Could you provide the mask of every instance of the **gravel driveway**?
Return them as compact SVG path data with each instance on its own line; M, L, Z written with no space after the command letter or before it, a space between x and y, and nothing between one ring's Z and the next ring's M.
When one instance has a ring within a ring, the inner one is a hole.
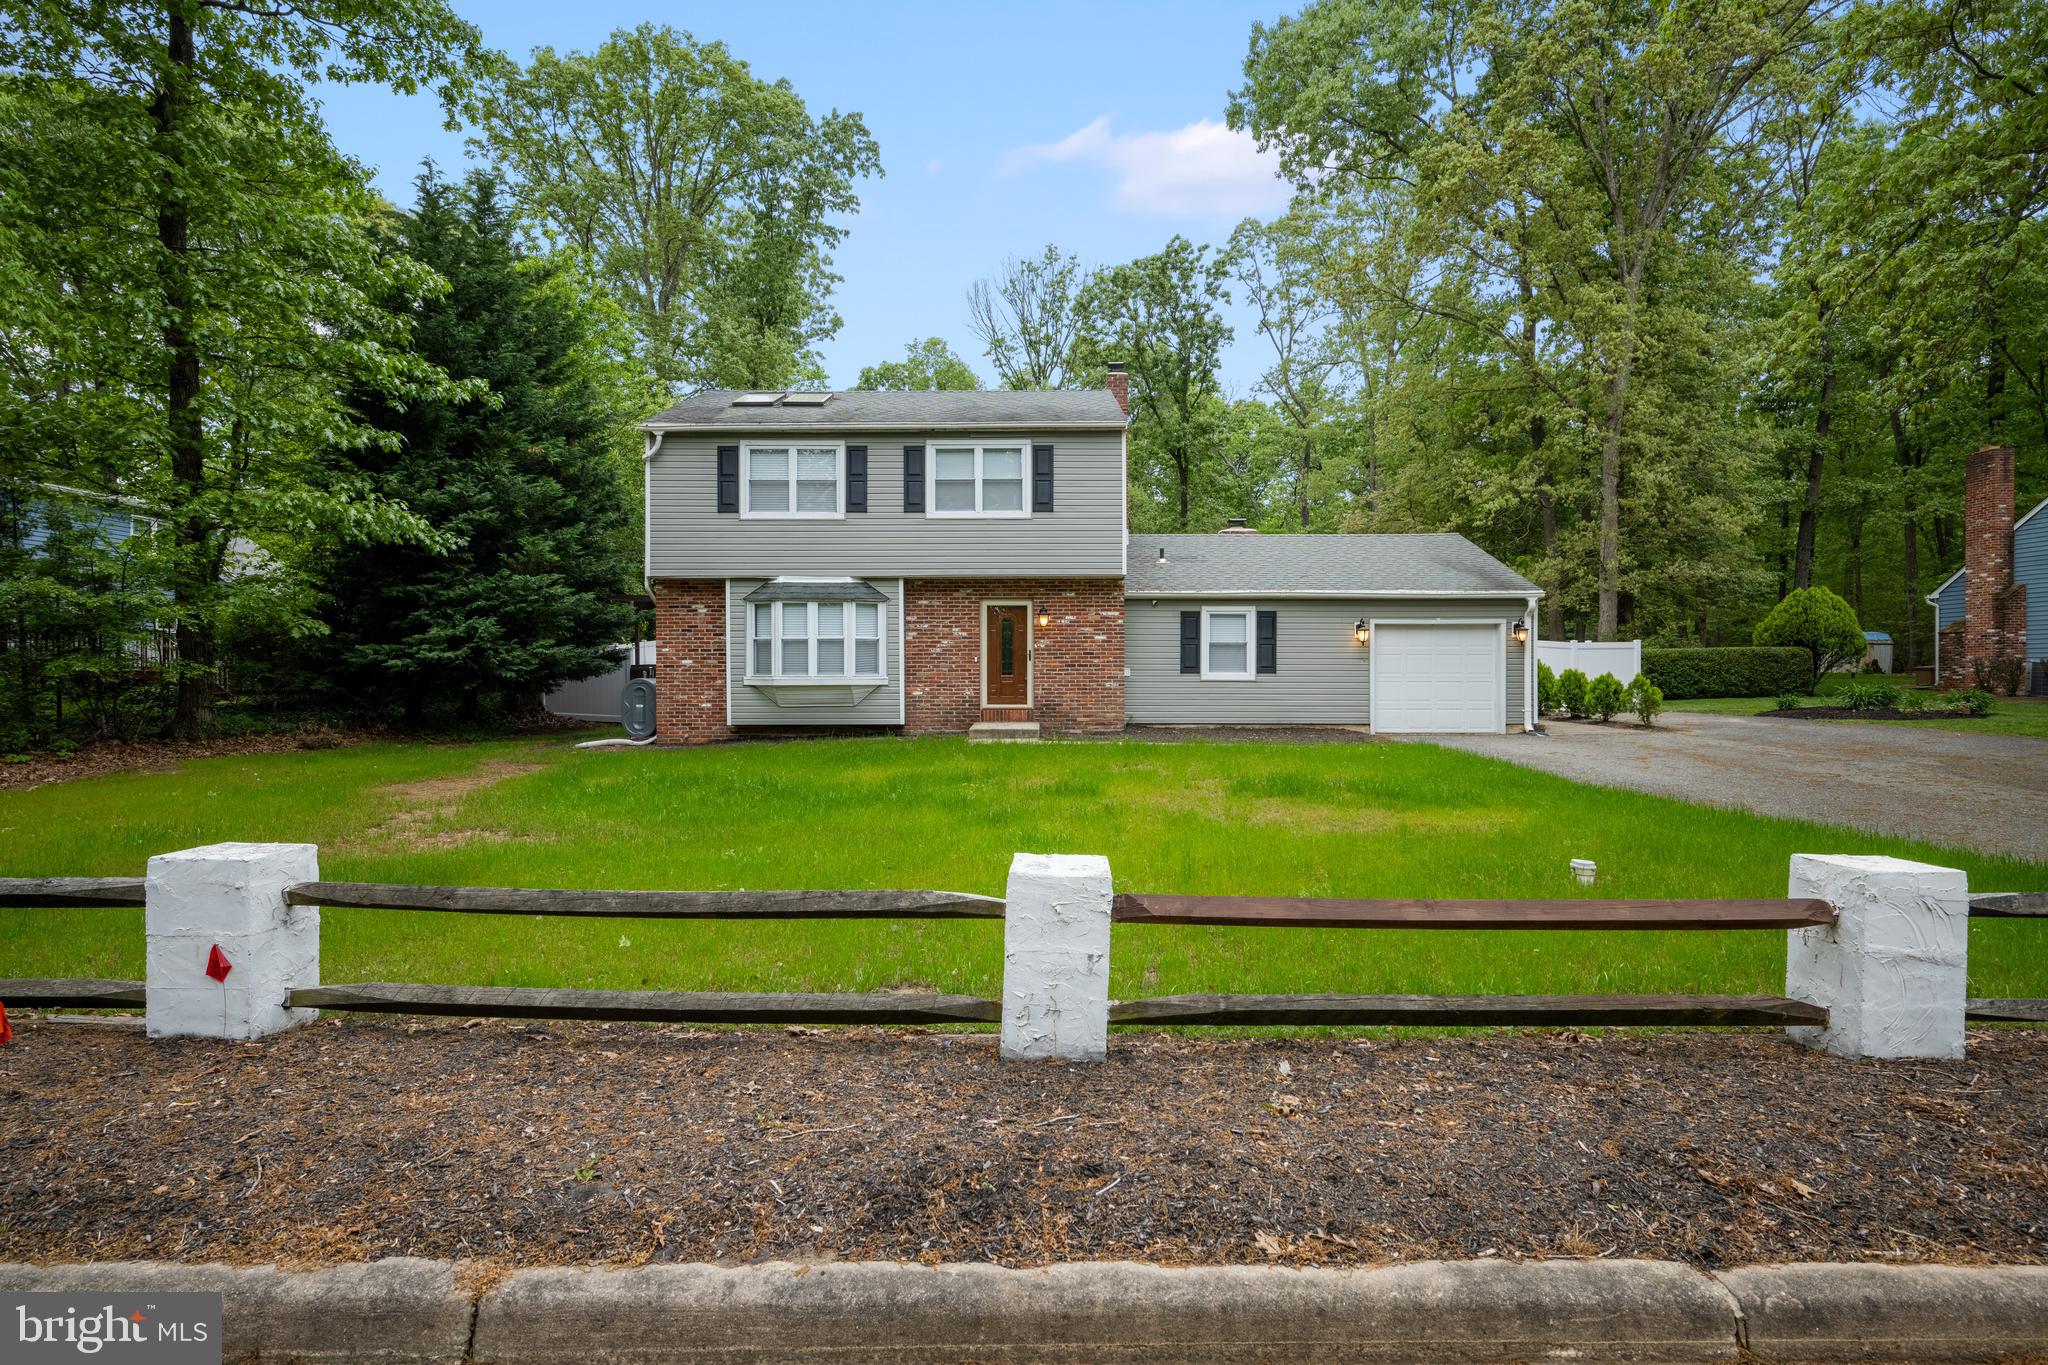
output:
M2048 862L2048 743L2027 738L1877 724L1816 722L1668 711L1651 732L1627 723L1552 722L1546 735L1439 736L1430 742L1505 759L1576 780L1639 790L1772 815L1804 818Z

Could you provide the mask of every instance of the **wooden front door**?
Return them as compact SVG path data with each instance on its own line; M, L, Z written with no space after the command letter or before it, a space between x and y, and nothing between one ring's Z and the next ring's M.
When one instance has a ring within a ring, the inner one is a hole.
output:
M1029 607L1024 605L991 605L985 607L984 641L986 706L1027 706L1030 693Z

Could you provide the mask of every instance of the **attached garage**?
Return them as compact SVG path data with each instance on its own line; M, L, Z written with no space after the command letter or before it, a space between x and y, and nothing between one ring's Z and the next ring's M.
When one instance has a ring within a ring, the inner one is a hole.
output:
M1540 590L1459 535L1263 535L1238 531L1212 535L1133 535L1126 581L1126 719L1134 725L1339 725L1395 734L1500 732L1533 724L1533 627Z
M1493 733L1506 727L1507 629L1505 622L1409 622L1381 621L1373 623L1371 659L1372 728L1383 733Z

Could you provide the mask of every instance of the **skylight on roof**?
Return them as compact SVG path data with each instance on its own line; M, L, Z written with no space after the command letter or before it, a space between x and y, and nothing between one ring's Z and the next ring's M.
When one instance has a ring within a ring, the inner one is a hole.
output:
M733 406L764 406L773 405L783 398L783 393L778 392L750 392L741 394L733 400Z
M830 392L803 391L805 392L788 392L783 397L783 406L821 406L830 401L834 394Z

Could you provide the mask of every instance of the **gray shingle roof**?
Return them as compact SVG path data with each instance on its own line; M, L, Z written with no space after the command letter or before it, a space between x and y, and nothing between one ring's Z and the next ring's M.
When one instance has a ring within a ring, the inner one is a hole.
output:
M1195 593L1258 594L1313 593L1496 594L1525 597L1539 589L1459 534L1428 534L1283 534L1131 535L1126 586L1127 595Z
M821 427L916 430L938 428L1123 428L1126 417L1107 389L1046 391L997 391L839 392L820 405L735 405L742 391L708 390L685 399L645 422L647 428L766 429Z

